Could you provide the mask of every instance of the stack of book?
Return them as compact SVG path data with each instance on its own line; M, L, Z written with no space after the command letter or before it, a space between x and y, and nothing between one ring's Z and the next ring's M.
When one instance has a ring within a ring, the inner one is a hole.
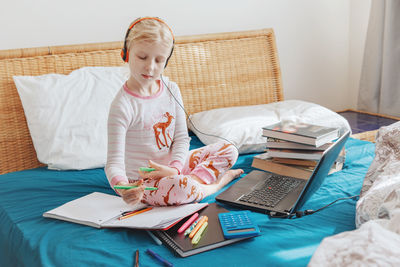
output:
M252 167L275 173L282 175L291 176L304 179L308 179L313 171L318 162L321 158L325 150L331 146L333 140L339 138L339 129L303 123L299 124L280 122L269 126L263 127L263 136L267 138L267 152L253 157ZM331 173L342 169L344 161L344 148L331 169Z

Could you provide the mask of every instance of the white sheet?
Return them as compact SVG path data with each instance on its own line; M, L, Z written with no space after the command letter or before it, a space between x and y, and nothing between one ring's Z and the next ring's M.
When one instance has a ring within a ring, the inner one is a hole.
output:
M391 125L379 129L376 141L376 146L375 157L366 175L359 200L356 209L356 222L357 230L346 232L330 237L324 239L314 254L308 266L400 266L400 147L400 121Z

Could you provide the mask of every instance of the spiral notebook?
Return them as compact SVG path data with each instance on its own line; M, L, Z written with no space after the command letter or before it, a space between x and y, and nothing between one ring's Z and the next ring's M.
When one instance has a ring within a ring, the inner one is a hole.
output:
M155 231L154 233L162 240L164 244L172 250L178 255L182 257L186 257L227 245L249 238L250 237L230 239L225 239L218 217L219 213L229 212L228 210L220 206L215 203L211 203L205 208L199 211L199 216L206 215L208 216L208 226L203 234L201 239L197 245L191 245L191 239L183 234L178 234L177 232L180 227L190 216L184 219L166 231Z

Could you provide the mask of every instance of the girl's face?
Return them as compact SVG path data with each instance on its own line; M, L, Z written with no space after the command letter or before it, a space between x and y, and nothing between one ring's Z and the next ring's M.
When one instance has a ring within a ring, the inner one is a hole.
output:
M129 52L129 64L131 79L133 78L140 86L145 87L149 86L155 81L159 79L164 69L165 64L167 59L171 52L172 47L162 42L156 41L139 41L132 43L131 48Z

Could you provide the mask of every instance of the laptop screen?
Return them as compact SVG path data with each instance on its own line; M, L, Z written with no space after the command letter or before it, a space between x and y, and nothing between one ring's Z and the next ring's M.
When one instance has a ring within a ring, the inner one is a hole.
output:
M351 132L347 131L326 151L316 167L315 168L313 173L309 179L300 196L300 197L295 204L290 212L291 213L296 211L303 206L304 203L318 190L328 174L333 164L337 158Z

